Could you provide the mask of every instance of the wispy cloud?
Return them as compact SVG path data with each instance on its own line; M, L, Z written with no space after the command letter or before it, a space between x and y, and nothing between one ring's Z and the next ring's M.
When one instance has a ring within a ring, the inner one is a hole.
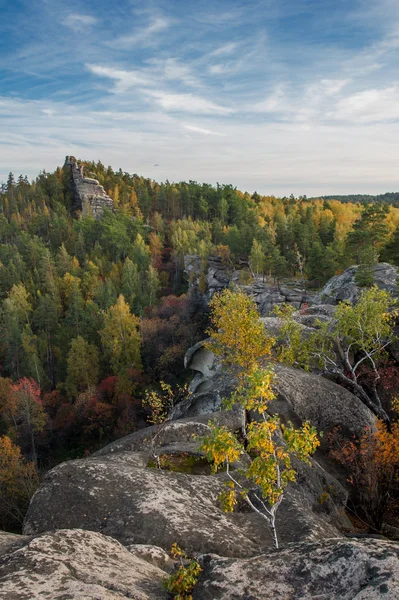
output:
M381 89L368 89L348 96L339 101L334 112L331 116L337 119L361 123L377 123L395 121L399 121L399 105L398 101L399 93L399 84Z
M196 133L207 135L225 136L226 134L221 133L219 132L210 130L205 128L192 125L188 124L184 124L183 127L187 130Z
M128 49L139 44L146 45L154 42L154 36L155 36L168 29L175 21L167 17L161 16L156 16L148 25L137 30L130 34L119 36L114 40L109 42L109 45L115 48L122 49Z
M90 72L101 77L110 79L116 82L113 91L116 92L125 92L130 89L138 86L141 87L146 87L154 85L155 83L152 78L147 76L141 71L128 71L99 65L87 64L86 67Z
M97 23L98 19L91 15L82 14L78 14L74 13L75 14L70 14L63 19L62 22L63 24L76 32L82 32L86 30Z
M179 112L186 112L195 114L228 115L234 113L234 109L216 103L200 96L192 94L177 94L159 91L147 91L146 93L151 97L166 111Z

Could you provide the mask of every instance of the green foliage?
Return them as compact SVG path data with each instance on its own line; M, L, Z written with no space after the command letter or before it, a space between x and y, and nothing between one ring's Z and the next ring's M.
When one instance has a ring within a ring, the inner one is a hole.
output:
M93 390L98 381L99 371L99 353L95 345L89 344L83 337L79 336L71 341L71 349L68 355L67 362L68 367L67 371L66 388L69 395L73 397L77 396L79 392L86 391L92 387Z
M342 302L336 307L333 321L329 323L316 322L317 329L311 333L304 333L300 324L293 319L293 310L289 307L278 307L274 312L283 320L280 332L281 346L278 351L279 360L308 370L313 367L322 369L350 387L361 400L380 418L387 424L390 420L382 406L377 389L377 385L380 378L378 363L385 355L385 350L394 338L394 324L398 309L391 309L395 304L395 300L390 293L374 286L363 290L356 304ZM359 374L364 364L371 368L375 376L371 391L369 391L359 383ZM355 357L354 361L351 360L351 352Z
M179 560L180 564L175 572L170 575L164 582L165 589L172 594L175 600L192 600L192 592L198 581L199 576L202 570L197 560L195 559L189 559L183 550L175 543L172 546L171 551L172 557Z
M104 327L100 333L103 346L106 354L109 358L110 365L114 374L126 376L128 369L133 368L141 369L140 341L139 326L139 319L130 312L129 306L121 293L115 305L109 308L104 315Z

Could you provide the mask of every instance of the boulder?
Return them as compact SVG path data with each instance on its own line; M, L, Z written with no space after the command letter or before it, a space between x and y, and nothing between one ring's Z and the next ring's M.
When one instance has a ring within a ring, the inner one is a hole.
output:
M217 556L204 556L201 560L203 570L199 582L194 590L193 600L288 600L394 600L399 598L399 545L391 542L367 538L359 540L349 539L332 539L315 543L303 543L291 546L281 551L254 557L246 560L221 558Z
M329 304L334 305L344 301L355 303L362 289L358 286L355 280L358 265L353 265L347 269L340 275L331 278L320 292L316 294L313 300L313 304ZM374 283L381 289L386 290L396 297L398 293L397 279L398 277L398 268L388 263L380 263L374 266Z
M337 427L341 428L342 432L349 435L358 434L366 427L375 428L375 417L361 401L349 391L333 382L313 373L276 363L274 367L276 375L274 386L278 398L269 404L269 413L274 414L278 413L284 421L290 420L297 424L306 420L310 421L320 432L328 433ZM207 349L205 355L201 356L205 350L197 343L195 351L190 353L186 363L188 367L197 370L201 369L192 396L175 407L173 414L178 414L180 418L201 413L213 406L215 411L220 408L223 398L229 397L234 387L234 378L222 369L219 361ZM326 444L325 436L321 443Z
M211 419L215 419L218 424L227 427L230 431L234 431L240 428L242 421L242 412L238 409L230 411L220 411L215 414L206 413L177 420L171 420L166 423L159 429L155 426L144 428L117 440L109 444L95 453L94 456L99 456L126 451L144 453L149 458L151 455L151 449L155 435L156 437L156 449L162 453L163 448L174 446L179 447L195 442L196 438L206 435L209 431L208 422ZM177 408L186 401L184 401L175 407ZM194 444L198 447L198 441Z
M198 441L193 440L193 435L202 436L210 430L202 421L188 420L168 422L156 441L155 452L173 462L173 470L159 470L151 467L151 427L109 445L89 458L65 462L47 473L32 500L24 523L24 534L31 535L59 528L83 529L97 531L117 539L127 546L135 544L151 544L168 551L174 541L190 553L214 552L227 556L251 556L272 546L271 534L264 520L241 501L235 513L227 514L221 510L218 499L227 476L222 472L211 477L209 467L198 449ZM337 526L348 525L341 519L347 496L339 483L315 462L313 467L302 465L298 467L298 483L290 487L279 511L277 522L279 536L283 545L295 540L311 540L338 535ZM213 416L231 429L238 429L242 421L234 411L222 411ZM186 469L186 457L196 457L195 466ZM197 419L207 420L213 415L206 415Z
M114 539L95 532L79 530L59 530L36 537L18 549L12 549L0 558L0 600L31 600L35 598L45 598L49 600L117 600L132 598L139 600L165 600L169 597L161 584L168 574L145 557L144 553L137 552L133 554Z
M361 433L365 427L375 429L375 417L371 412L359 399L346 389L318 375L280 364L275 365L276 380L274 386L278 396L276 401L270 403L270 412L281 414L284 420L292 420L297 422L310 421L318 431L327 434L337 427L341 429L342 433L349 436ZM321 442L326 443L325 434Z
M189 553L215 552L228 556L250 556L271 545L270 535L262 519L240 513L226 514L218 507L218 497L223 488L222 478L187 474L146 467L147 457L131 452L121 452L91 458L66 462L47 473L31 502L24 525L25 534L35 534L58 528L77 528L100 532L119 540L125 545L140 544L156 545L168 551L175 541ZM293 533L287 531L288 538Z

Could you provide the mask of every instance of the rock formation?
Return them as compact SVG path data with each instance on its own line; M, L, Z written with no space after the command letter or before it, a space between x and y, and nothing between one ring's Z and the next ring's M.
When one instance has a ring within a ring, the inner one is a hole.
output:
M72 186L74 197L73 210L82 211L83 216L91 215L99 219L105 209L113 210L113 200L108 196L103 188L96 179L89 178L84 176L83 168L82 164L78 164L75 158L67 155L64 166L71 169Z
M276 375L274 386L277 397L269 406L271 412L280 414L283 420L290 420L296 423L308 420L319 430L327 434L338 426L347 435L360 434L366 427L375 428L375 418L369 409L352 393L337 384L318 375L277 363L274 367ZM185 365L197 373L189 386L193 394L175 407L172 414L173 418L192 417L212 412L220 409L222 398L230 396L234 383L231 376L224 373L214 355L199 342L186 353ZM326 441L324 436L322 443Z
M30 540L22 540L19 548L11 547L4 553L0 552L0 600L32 600L36 598L46 598L52 600L118 600L132 598L139 600L167 600L168 594L163 590L162 582L168 573L154 564L154 555L159 557L163 554L161 550L135 547L130 551L115 540L95 532L79 530L61 530L40 535Z
M24 534L31 535L58 528L76 528L97 531L117 539L125 545L138 544L153 544L168 550L175 541L191 553L215 553L225 556L243 557L252 556L273 547L271 535L262 518L248 511L244 502L233 514L225 514L219 506L218 497L223 488L225 473L211 476L209 468L197 474L193 468L189 473L161 471L149 466L151 459L151 440L157 430L153 427L132 434L107 446L90 458L65 462L48 472L32 501L25 521ZM317 464L314 469L305 465L298 485L292 486L280 510L278 524L281 543L286 544L293 541L315 540L340 535L337 526L350 526L341 515L346 499L346 493L340 484ZM201 417L170 421L157 439L156 454L183 459L183 463L189 456L201 459L197 439L209 431L208 421L212 415L231 430L240 429L241 415L236 411L227 411ZM334 493L323 505L318 501L326 489L334 489Z
M209 257L205 274L207 286L206 298L209 300L216 292L220 291L233 283L248 294L254 301L257 305L261 316L267 316L272 310L275 305L285 303L292 304L295 308L299 308L304 305L312 302L313 296L303 289L299 282L287 282L283 284L272 284L264 282L262 277L255 277L251 283L247 285L240 283L240 276L241 270L232 268L230 265L225 265L219 257ZM201 257L194 255L187 255L185 258L185 272L189 281L190 289L198 289L200 275L203 270Z
M201 341L187 352L184 365L196 372L190 385L191 395L173 409L166 424L142 429L109 444L88 458L64 462L47 473L32 500L24 524L24 536L0 535L0 599L15 600L39 597L79 600L112 599L133 597L142 600L167 598L161 584L174 565L166 553L175 542L200 561L203 571L193 596L193 600L290 600L325 598L331 600L392 600L399 597L399 545L383 539L355 538L353 527L345 512L348 496L345 477L327 456L324 438L310 465L294 461L298 479L287 490L277 516L277 527L281 550L275 552L270 532L263 519L240 500L234 513L225 514L217 500L226 480L226 473L212 474L197 440L209 432L210 418L234 433L242 429L243 409L236 405L229 411L222 410L222 399L229 396L234 386L234 378L222 370L220 363ZM349 436L375 426L375 417L353 394L319 375L277 364L275 385L277 398L269 404L269 414L279 413L283 422L292 421L298 425L306 419L325 434L338 426ZM304 335L316 325L316 318L331 321L334 301L295 313ZM280 322L274 317L264 317L263 322L267 330L278 333ZM242 477L239 468L250 459L245 452L232 467L237 478ZM154 453L170 466L162 470L155 469ZM267 312L273 302L270 297L257 303ZM257 283L247 292L256 297ZM211 276L220 283L224 275L215 277ZM212 284L210 294L219 288Z
M394 600L399 598L399 545L391 542L371 539L353 540L331 539L322 542L297 544L279 552L243 560L221 558L217 556L204 556L201 561L204 571L198 585L194 591L193 600L282 600L317 599L322 600Z
M222 557L215 554L206 554L198 557L203 570L193 594L193 600L317 600L396 600L399 596L399 545L379 539L351 539L333 538L327 540L294 544L278 552L274 551L243 559ZM43 597L49 600L121 600L131 598L138 600L165 600L171 596L163 589L163 582L174 566L164 551L156 546L136 545L125 547L110 537L91 531L75 529L65 529L39 535L29 539L21 537L18 545L0 551L0 600L30 600Z
M348 301L352 303L356 301L362 288L359 287L355 280L358 265L354 265L345 270L342 274L331 278L322 290L313 299L314 304L329 304L334 305L344 301ZM397 284L398 274L398 268L388 263L378 263L374 268L374 283L381 289L385 289L394 296L398 295L399 289Z

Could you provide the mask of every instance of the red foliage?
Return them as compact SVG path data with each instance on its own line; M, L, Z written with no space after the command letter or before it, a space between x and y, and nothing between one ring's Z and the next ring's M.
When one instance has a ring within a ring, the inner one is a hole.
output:
M101 381L97 389L101 396L105 396L107 398L112 399L114 395L116 385L119 379L118 376L109 376Z
M37 382L33 379L25 377L20 379L17 383L12 385L11 388L12 392L18 395L21 394L26 394L32 401L36 402L41 405L42 404L41 397L41 393L40 388Z

